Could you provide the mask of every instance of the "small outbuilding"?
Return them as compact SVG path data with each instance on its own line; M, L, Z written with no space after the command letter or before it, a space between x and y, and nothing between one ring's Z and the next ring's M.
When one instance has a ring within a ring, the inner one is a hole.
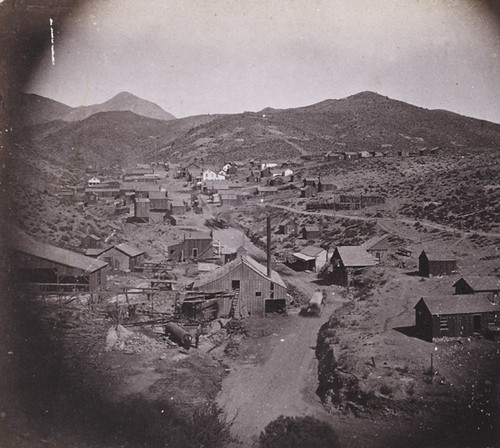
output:
M303 239L310 240L316 239L321 237L321 228L318 226L304 226L301 231Z
M123 271L133 271L142 264L145 255L145 251L136 248L126 243L121 243L108 249L101 254L98 258L103 260L109 264L112 269Z
M328 252L324 249L320 247L312 246L307 246L298 252L292 254L295 259L295 265L298 269L305 270L309 270L315 272L319 272L322 268L328 261Z
M446 275L451 275L457 271L457 260L453 256L440 253L431 252L427 250L423 250L419 257L419 276L428 277Z
M462 277L452 285L455 289L455 294L470 294L481 293L485 292L488 293L492 293L497 296L500 291L500 278L496 276L479 276L475 277Z
M368 253L375 257L378 262L384 261L387 257L390 248L390 244L388 240L389 235L385 235L372 244L368 245L367 250Z
M466 295L448 295L436 297L422 297L414 307L416 314L416 330L423 339L431 341L435 338L446 337L465 337L484 333L488 328L500 325L500 305L491 302L487 294L470 294Z

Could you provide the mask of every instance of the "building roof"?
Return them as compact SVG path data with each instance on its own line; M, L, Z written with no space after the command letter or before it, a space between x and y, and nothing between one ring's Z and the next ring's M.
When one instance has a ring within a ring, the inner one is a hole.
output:
M319 226L304 226L303 229L307 232L319 232L320 230Z
M85 255L91 257L97 257L109 249L109 247L105 247L107 248L90 248L85 250Z
M152 199L156 200L163 199L167 199L166 192L164 191L150 191L148 195L150 200Z
M204 275L194 282L194 288L198 288L220 279L231 273L235 269L242 264L244 264L258 274L274 283L286 288L286 286L281 277L275 270L271 270L271 277L267 277L267 268L262 265L252 258L247 255L243 255L238 257L234 260L224 265L218 269Z
M456 257L454 255L446 253L439 252L435 252L431 250L425 249L421 252L420 256L424 255L425 254L428 260L431 261L456 261Z
M100 241L101 239L100 237L95 235L96 234L89 234L84 237L84 238L88 238L92 239L96 241Z
M336 251L339 255L342 262L345 267L360 267L373 266L377 264L376 259L363 248L359 246L337 246Z
M461 281L463 281L469 285L474 291L493 291L500 290L500 278L495 276L479 276L475 277L463 277L453 284L453 288Z
M500 312L500 304L493 304L488 298L488 294L466 294L464 295L446 295L435 297L422 297L420 301L417 304L423 301L433 316L434 315L442 315L465 314L491 312Z
M197 231L193 231L191 232L185 233L184 238L186 240L190 239L191 240L212 240L212 235L208 232Z
M378 250L389 250L390 245L388 241L389 235L384 235L372 244L370 244L367 248L368 251L373 250L373 251Z
M305 248L301 249L299 253L307 256L314 257L318 256L318 255L326 250L322 248L315 246L306 246Z
M144 249L142 251L132 246L125 243L121 243L121 244L114 246L114 248L125 254L130 257L133 258L140 255L145 253Z
M14 251L52 262L58 264L82 270L89 273L94 272L107 266L106 262L89 257L85 255L44 243L39 242L29 238L22 238L14 242L12 248Z
M148 198L136 198L135 201L137 203L149 203L150 201L150 199Z

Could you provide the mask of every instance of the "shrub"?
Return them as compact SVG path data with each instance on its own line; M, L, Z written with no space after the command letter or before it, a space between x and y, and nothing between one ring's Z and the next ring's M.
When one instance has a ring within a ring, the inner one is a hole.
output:
M267 425L263 432L259 435L259 448L336 448L340 446L335 432L331 426L314 418L308 416L304 417L287 417L281 416Z

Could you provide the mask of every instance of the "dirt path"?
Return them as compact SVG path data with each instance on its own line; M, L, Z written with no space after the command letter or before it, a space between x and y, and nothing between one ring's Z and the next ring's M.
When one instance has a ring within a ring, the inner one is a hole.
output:
M407 218L380 218L343 214L338 212L302 211L291 207L279 205L268 202L266 202L266 205L276 208L282 209L296 214L322 216L327 216L337 218L343 218L361 221L375 221L383 228L388 225L394 228L403 223L411 225L415 225L418 221L422 226L442 231L446 231L454 233L459 233L462 235L466 235L474 233L482 236L500 238L500 233L475 231L474 232L464 231L448 226L430 222L423 220L418 220Z
M229 420L234 420L232 429L235 436L239 437L245 446L250 445L265 427L269 423L281 415L295 416L310 415L326 419L330 417L324 411L318 397L314 393L317 383L317 368L314 349L319 328L328 318L334 309L339 306L340 302L327 304L320 318L310 317L302 317L297 314L292 315L282 321L273 335L274 339L270 345L272 352L264 365L239 365L224 379L221 392L218 397L218 403L224 409Z

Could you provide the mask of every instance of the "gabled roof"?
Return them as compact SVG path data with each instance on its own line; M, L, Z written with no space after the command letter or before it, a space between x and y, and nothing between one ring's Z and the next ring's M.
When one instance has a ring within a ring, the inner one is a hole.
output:
M432 314L433 315L442 315L465 314L491 312L500 312L500 304L492 304L488 298L488 294L467 294L463 295L446 295L435 297L422 297L415 307L422 301Z
M82 270L88 273L94 272L107 266L107 263L72 251L36 241L31 239L23 238L13 243L12 248L14 251L52 262L58 264Z
M437 252L431 251L433 250L424 249L419 256L420 258L424 253L429 261L456 261L456 257L453 255L447 253Z
M463 277L453 284L453 287L457 286L459 282L464 281L468 285L475 291L493 291L500 290L500 278L495 276L478 276L476 277Z
M274 283L286 288L285 284L280 276L276 271L272 270L270 279L267 275L267 269L262 265L252 258L246 255L243 255L238 257L234 260L224 265L220 268L204 275L194 282L194 288L198 288L224 277L229 274L239 266L244 264L258 274Z
M104 248L90 248L85 250L85 255L91 257L97 257L108 250L110 248L108 247Z
M314 246L306 246L306 247L300 250L299 253L307 256L314 257L315 257L326 250L322 248Z
M140 255L145 253L144 249L142 251L132 246L125 243L122 243L113 247L128 256L132 258L133 258Z
M167 199L166 192L164 191L150 191L148 195L149 197L149 199L155 199L153 200L162 199Z
M372 244L370 244L367 248L368 251L373 250L373 251L378 250L388 250L390 246L390 245L388 241L389 235L385 235Z
M84 237L84 238L88 238L92 239L96 241L100 241L101 239L100 237L95 235L96 234L89 234Z
M318 232L320 231L320 227L318 226L303 226L303 229L307 232Z
M363 248L359 246L337 246L336 251L339 255L342 262L345 267L358 267L375 266L377 263L376 259Z

